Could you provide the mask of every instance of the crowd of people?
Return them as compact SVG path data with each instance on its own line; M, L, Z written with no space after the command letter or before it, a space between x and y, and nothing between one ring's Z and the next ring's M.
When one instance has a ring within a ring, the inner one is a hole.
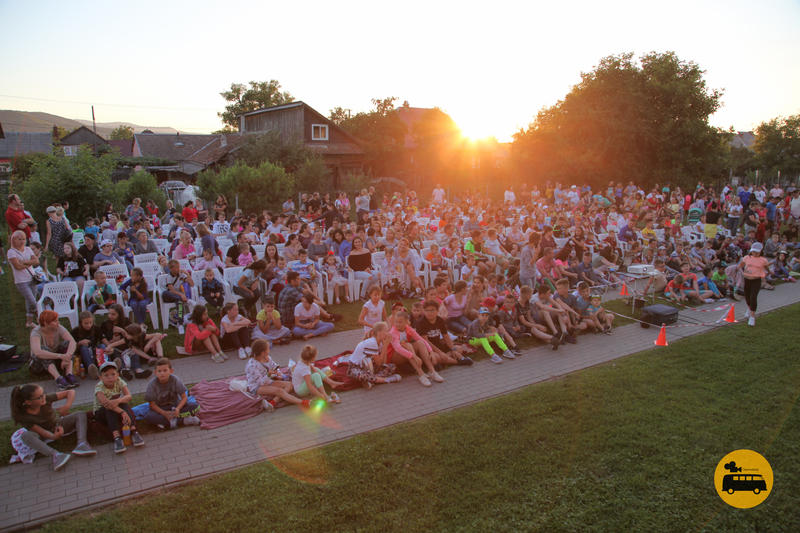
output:
M186 354L208 353L214 362L224 364L231 351L246 362L247 389L271 411L280 401L308 408L311 399L337 403L337 383L326 370L314 367L318 351L308 340L330 333L339 317L331 305L360 300L359 322L365 337L340 363L348 365L347 375L367 387L399 381L405 372L427 387L446 381L440 372L449 365L470 365L477 349L498 365L519 356L518 341L533 337L556 350L565 343L576 343L578 332L612 333L615 314L603 308L602 296L608 288L644 276L643 296L656 294L679 305L745 296L749 325L755 325L759 290L800 277L800 189L726 185L719 190L699 184L692 190L657 185L644 190L632 182L599 188L547 182L544 187L507 188L501 201L468 192L451 199L439 184L425 203L413 192L378 195L372 188L359 191L351 207L348 195L308 194L284 202L279 212L241 213L219 196L206 212L189 202L179 211L170 203L163 214L153 202L136 199L120 213L107 204L101 218L70 224L66 204L49 206L45 243L18 195L10 195L6 219L10 233L8 256L16 286L25 301L33 372L51 376L61 392L47 395L36 385L16 387L12 401L13 418L27 430L14 438L22 458L38 452L52 457L57 470L70 458L46 444L74 428L80 441L73 455L91 455L81 414L67 415L80 372L97 381L94 416L112 431L115 453L126 449L121 428L127 427L133 447L143 445L130 408L129 379L148 379L149 423L165 429L196 422L196 406L188 406L184 388L164 352L156 318L146 327L149 305L155 300L172 306L168 323L178 329ZM80 286L84 308L72 332L60 324L55 310L37 311L37 297L48 283L66 280ZM269 357L270 345L302 340L299 361L286 371ZM50 270L45 249L56 258L55 272ZM106 275L112 265L124 267L123 274ZM67 400L66 408L51 408L57 400Z

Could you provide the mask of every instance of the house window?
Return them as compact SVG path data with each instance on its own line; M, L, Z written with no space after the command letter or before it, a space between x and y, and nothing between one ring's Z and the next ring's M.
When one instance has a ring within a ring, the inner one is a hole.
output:
M70 145L63 147L65 155L68 156L77 156L78 154L78 146Z
M312 124L312 133L311 137L312 141L324 141L328 140L328 125L320 124Z

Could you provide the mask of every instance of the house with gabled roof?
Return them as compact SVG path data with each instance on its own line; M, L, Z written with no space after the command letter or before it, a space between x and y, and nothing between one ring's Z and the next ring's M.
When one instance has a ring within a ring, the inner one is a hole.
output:
M108 142L102 137L85 126L80 126L59 140L58 144L61 146L66 156L73 156L77 155L80 146L85 145L90 146L96 155L101 148L108 148Z
M161 165L149 165L145 168L155 176L159 182L170 180L180 180L193 182L201 171L228 163L229 155L243 143L243 137L237 134L159 134L142 132L134 135L132 153L133 157L141 157L161 160L169 163Z
M364 164L364 152L359 141L323 115L302 101L289 103L257 110L240 115L240 134L261 134L276 130L284 142L302 142L305 147L314 152L320 154L326 166L331 170L333 187L338 187L346 175L363 173Z

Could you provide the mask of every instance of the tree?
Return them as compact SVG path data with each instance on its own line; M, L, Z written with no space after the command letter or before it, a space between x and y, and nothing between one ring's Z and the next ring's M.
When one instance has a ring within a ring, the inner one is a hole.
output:
M309 157L297 168L293 174L295 179L295 188L296 192L307 192L326 191L330 190L330 171L321 158L315 155L314 157Z
M223 194L233 203L238 196L238 206L246 213L260 213L262 209L278 206L288 197L294 193L294 178L285 171L282 167L268 162L264 162L255 167L250 166L239 160L232 167L225 167L217 171L204 171L198 178L198 184L201 198L210 202L214 201L218 194Z
M261 163L267 161L283 167L287 172L292 173L310 158L319 157L313 152L306 148L302 142L284 142L279 132L271 131L260 135L248 135L245 142L235 153L235 158L250 166L257 166Z
M99 216L99 211L108 200L116 201L114 185L111 180L111 174L116 165L116 158L112 155L94 156L90 148L81 146L76 156L67 157L62 154L50 155L44 158L38 158L34 161L29 178L22 184L20 195L24 200L27 208L36 219L44 220L46 207L54 203L69 202L69 219L79 224L90 216Z
M774 118L759 125L756 129L755 149L760 165L769 173L775 176L779 170L782 175L795 177L800 174L800 115L795 115L784 118L780 117Z
M120 125L111 132L109 136L109 140L132 140L134 135L134 130L131 126L125 125Z
M69 134L69 132L66 128L59 126L54 126L54 134L55 138L53 139L55 143L55 141L59 141L67 135Z
M260 82L251 81L248 88L245 84L231 83L230 90L219 93L229 104L225 106L225 111L218 114L223 123L238 131L239 125L239 115L263 108L284 104L294 101L294 97L288 92L280 90L282 85L276 80Z
M593 182L597 184L634 179L646 184L661 182L689 183L726 172L722 131L709 125L707 118L720 107L721 91L708 89L698 64L680 60L673 52L661 53L652 52L641 57L637 64L630 53L605 57L593 71L581 74L581 80L564 98L551 107L540 110L533 124L515 135L512 156L520 174L541 180L552 179L574 183Z
M128 179L119 181L115 186L116 190L116 200L122 206L126 206L131 203L134 198L140 198L143 206L149 200L153 200L159 208L162 213L166 207L166 202L167 198L165 194L158 186L156 178L149 173L143 170L135 171Z

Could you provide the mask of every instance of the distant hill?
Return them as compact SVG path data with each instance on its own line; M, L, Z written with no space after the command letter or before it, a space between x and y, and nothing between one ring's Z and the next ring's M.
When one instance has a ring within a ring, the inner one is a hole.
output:
M41 112L33 112L10 110L0 110L0 122L3 126L4 131L29 132L50 132L54 126L63 127L69 132L83 125L92 128L92 122L85 120L76 120ZM169 127L142 126L126 122L98 122L96 126L98 134L106 139L114 129L121 125L127 125L133 127L135 133L139 133L147 128L156 133L179 133L176 129Z

